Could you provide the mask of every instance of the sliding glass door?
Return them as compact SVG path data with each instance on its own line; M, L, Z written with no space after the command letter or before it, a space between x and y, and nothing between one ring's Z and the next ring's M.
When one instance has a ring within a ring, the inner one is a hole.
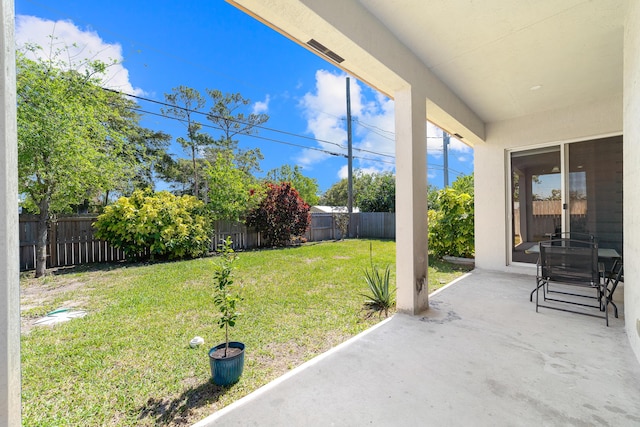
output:
M592 234L598 237L600 246L613 248L622 254L622 136L510 153L511 167L512 231L511 262L536 262L538 256L526 253L530 247L558 232L576 232Z
M535 262L538 256L525 253L530 248L542 240L548 239L553 234L562 230L561 169L562 156L559 146L511 153L512 206L512 261L517 262Z
M568 162L568 230L575 232L584 232L592 234L598 237L600 247L616 249L622 255L623 231L623 212L622 208L623 198L622 190L623 186L622 175L623 154L622 149L622 136L571 144L567 147L569 151Z

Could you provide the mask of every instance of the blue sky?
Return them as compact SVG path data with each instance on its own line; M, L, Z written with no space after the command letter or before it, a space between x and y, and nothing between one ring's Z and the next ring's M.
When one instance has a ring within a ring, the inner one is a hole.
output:
M316 178L322 192L346 175L347 158L326 153L346 154L346 73L221 0L180 2L161 0L152 1L40 1L16 0L16 41L19 47L27 41L48 47L52 33L57 43L77 46L75 54L79 58L89 56L107 60L116 60L122 64L111 68L106 86L161 102L175 86L186 85L204 93L206 88L241 94L253 102L248 109L268 114L270 119L255 137L239 137L241 148L260 148L265 158L261 164L263 173L286 164L301 166L305 175ZM354 154L354 167L367 171L393 171L394 139L393 101L351 77ZM429 183L443 187L443 164L441 130L428 125L428 146ZM449 150L450 183L460 174L470 174L473 169L473 151L453 138ZM169 133L173 138L171 152L178 157L188 157L174 140L185 133L185 126L166 118L146 114L142 122L144 126ZM141 109L159 114L159 105L140 100Z

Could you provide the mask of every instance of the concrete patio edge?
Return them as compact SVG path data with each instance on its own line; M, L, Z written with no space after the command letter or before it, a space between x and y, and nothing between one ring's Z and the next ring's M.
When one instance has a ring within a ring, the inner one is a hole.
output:
M315 365L331 355L350 345L362 337L365 336L390 321L395 316L391 316L368 329L342 343L315 357L261 387L247 395L192 425L192 427L206 427L225 415L229 412L234 410L242 406L248 402L268 392L282 383L301 372Z

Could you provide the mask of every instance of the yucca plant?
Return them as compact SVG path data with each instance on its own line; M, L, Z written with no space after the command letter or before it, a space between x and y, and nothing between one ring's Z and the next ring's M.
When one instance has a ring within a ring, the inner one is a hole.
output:
M364 271L365 280L369 289L369 293L360 294L368 299L365 303L365 307L370 311L370 315L377 312L380 317L383 313L387 318L389 310L393 307L394 303L392 294L394 290L390 288L390 266L387 265L383 274L373 262L372 251L372 246L370 243L370 259L371 269L365 268Z

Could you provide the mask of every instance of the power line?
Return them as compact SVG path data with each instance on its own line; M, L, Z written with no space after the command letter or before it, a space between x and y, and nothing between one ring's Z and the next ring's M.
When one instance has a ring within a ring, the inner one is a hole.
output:
M253 134L246 134L245 136L272 142L320 152L333 156L346 157L346 155L319 148L302 145L276 139ZM309 137L289 132L261 126L256 126L265 130L272 131L295 137L299 137L320 142L325 142L336 146L342 149L346 149L342 145L319 139ZM185 123L187 122L186 120L137 108L131 108L135 111ZM353 150L378 156L395 159L395 155L354 147ZM395 165L395 161L387 161L380 159L369 157L357 156L353 156L353 158L361 160L371 161ZM158 101L152 100L142 97L134 96L134 97L169 106L174 106ZM213 125L201 124L202 127L216 129L220 128ZM450 169L455 172L464 176L464 173ZM106 89L114 92L122 94L123 93L108 89ZM206 113L195 111L191 111L201 114ZM186 110L189 110L183 107L177 107ZM243 122L235 120L230 120L242 123Z
M214 117L229 120L236 123L245 124L251 124L232 118L226 118L201 111L193 110L181 106L177 106L166 102L159 101L136 95L129 94L109 88L102 89L125 96L173 108L177 108L186 112L199 114L207 117ZM286 135L332 145L336 146L346 151L346 147L338 143L308 136L268 127L260 125L253 126L263 130L279 133ZM353 150L380 156L393 158L396 156L390 154L377 152L370 150L354 147ZM178 118L170 116L138 109L138 111L157 116L172 119ZM305 148L312 149L319 151L325 151L329 154L335 155L335 154L325 150L293 144L288 144ZM204 127L220 130L219 126L200 124ZM263 138L263 139L278 142L275 139ZM247 136L255 136L253 135L244 135ZM177 120L183 122L183 120Z
M338 153L316 147L307 146L290 142L253 134L249 134L245 136L281 144L309 150L321 152L328 155L347 158L345 154ZM185 123L187 120L176 117L166 116L162 114L145 110L139 108L129 107L134 111L160 117ZM386 161L381 159L359 156L353 156L353 158L390 164L395 164L395 162ZM214 125L201 124L204 127L217 129ZM361 150L367 152L367 150ZM376 153L370 152L376 154Z

